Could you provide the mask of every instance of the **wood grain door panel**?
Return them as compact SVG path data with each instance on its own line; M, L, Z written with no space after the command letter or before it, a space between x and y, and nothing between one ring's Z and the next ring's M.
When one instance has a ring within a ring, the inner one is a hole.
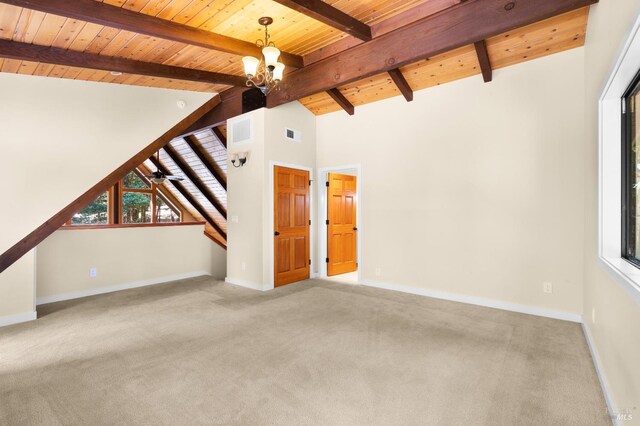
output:
M310 226L309 222L310 212L309 172L300 170L276 166L274 173L275 178L274 187L275 192L274 219L275 234L274 239L275 270L274 285L276 287L310 278Z
M329 276L357 271L357 265L357 208L356 177L352 176L330 173L328 177L329 184L328 195L328 216L329 220L328 229L328 267L327 272Z

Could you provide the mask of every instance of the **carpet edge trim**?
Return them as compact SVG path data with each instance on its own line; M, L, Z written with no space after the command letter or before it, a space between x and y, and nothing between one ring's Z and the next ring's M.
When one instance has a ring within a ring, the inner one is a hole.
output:
M31 321L37 319L37 314L36 310L31 312L27 312L19 314L11 315L0 317L0 327L2 327L17 324Z
M616 404L615 403L607 380L600 359L597 349L595 345L590 331L588 325L583 322L581 325L592 359L600 384L600 386L603 392L609 413L611 415L618 413ZM616 426L620 426L623 424L617 419L612 417L612 424Z
M153 285L162 284L174 281L202 276L210 276L211 274L205 271L195 271L187 273L150 279L121 284L78 291L49 296L40 297L36 299L36 305L40 305L75 299L102 294L148 286Z
M582 315L573 313L517 304L508 302L450 293L396 284L392 284L370 280L360 280L360 284L367 286L417 295L450 301L486 307L508 311L579 323L583 323Z

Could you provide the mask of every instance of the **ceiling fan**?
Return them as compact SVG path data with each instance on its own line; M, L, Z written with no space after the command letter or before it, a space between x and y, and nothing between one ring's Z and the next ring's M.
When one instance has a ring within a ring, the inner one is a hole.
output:
M156 171L147 176L154 184L161 185L165 180L176 181L181 181L185 179L179 176L167 175L160 171L157 165ZM159 166L160 162L159 155L159 150L157 153L157 163Z

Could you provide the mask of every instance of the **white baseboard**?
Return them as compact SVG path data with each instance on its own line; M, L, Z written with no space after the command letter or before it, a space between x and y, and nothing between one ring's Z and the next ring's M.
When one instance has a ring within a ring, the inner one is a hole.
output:
M589 348L593 361L604 395L608 410L610 415L617 415L618 411L611 394L610 388L602 367L597 349L593 340L588 326L583 321L582 326L583 332ZM622 425L622 421L612 417L612 423L617 426Z
M173 281L211 275L205 271L196 271L188 273L156 278L111 286L84 290L56 295L40 297L36 298L36 304L39 305L74 299L124 290L152 285L161 284Z
M261 284L245 280L238 279L226 277L224 282L234 285L240 286L242 287L260 291L265 291L267 290L263 284Z
M20 314L0 317L0 327L2 327L20 323L31 321L37 319L37 311L29 312Z
M417 288L396 284L392 284L370 280L361 280L360 284L367 286L396 291L423 296L457 302L487 307L538 316L580 323L582 323L582 316L578 314L541 308L501 301L438 291L421 288Z

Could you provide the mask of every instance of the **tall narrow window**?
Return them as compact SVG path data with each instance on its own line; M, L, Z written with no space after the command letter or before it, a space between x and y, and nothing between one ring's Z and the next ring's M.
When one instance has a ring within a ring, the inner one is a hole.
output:
M622 256L640 268L640 196L640 146L640 74L626 92L623 99L623 144L622 148L623 164L622 170L623 176L622 182L623 192L622 221L623 225L622 246Z
M122 181L122 224L131 224L152 223L152 203L153 193L152 189L142 178L136 169L125 176Z

